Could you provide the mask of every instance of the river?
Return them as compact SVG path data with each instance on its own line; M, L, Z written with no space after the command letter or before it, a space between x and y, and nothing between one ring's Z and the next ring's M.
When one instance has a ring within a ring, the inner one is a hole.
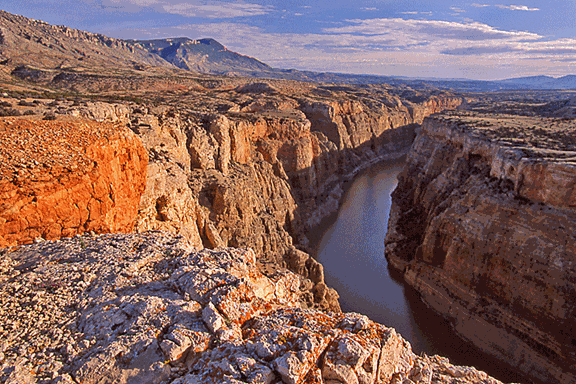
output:
M529 382L503 363L480 351L471 344L461 339L452 329L447 321L423 304L416 291L402 282L401 278L388 268L384 253L384 244L391 202L391 194L397 184L397 177L404 163L404 158L376 164L362 172L347 186L340 209L308 234L314 249L314 256L324 265L326 283L337 290L340 296L340 304L344 312L357 312L367 315L374 321L396 329L402 336L410 342L415 353L437 354L448 357L453 364L474 366L505 382Z

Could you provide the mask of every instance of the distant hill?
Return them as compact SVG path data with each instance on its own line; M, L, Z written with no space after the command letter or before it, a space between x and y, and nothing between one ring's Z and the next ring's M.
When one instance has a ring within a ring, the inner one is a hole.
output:
M570 75L557 78L546 76L539 76L515 78L499 81L499 83L532 89L576 89L576 75Z
M195 72L219 75L252 75L256 73L274 71L273 68L252 57L242 55L229 50L214 39L206 39L194 40L184 37L155 40L128 40L127 42L135 46L146 50L161 57L165 60L180 68Z
M499 81L482 81L459 79L414 79L399 77L318 72L274 68L254 58L231 51L214 39L203 39L195 40L185 37L150 40L123 40L61 26L54 26L44 22L0 11L0 78L11 76L34 82L47 82L63 78L60 74L64 72L64 78L74 80L78 72L143 71L150 73L184 70L201 74L281 79L330 83L359 84L383 83L417 89L445 89L467 92L479 92L505 90L538 89L576 89L576 76L572 75L556 78L545 76L526 77Z

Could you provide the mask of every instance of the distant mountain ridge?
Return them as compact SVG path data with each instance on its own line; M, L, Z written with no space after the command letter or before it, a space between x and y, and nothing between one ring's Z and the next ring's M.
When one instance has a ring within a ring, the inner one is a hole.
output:
M556 78L549 76L540 76L524 77L502 80L500 81L501 83L517 85L518 86L525 86L533 88L548 89L576 89L576 75L568 75L562 77Z
M220 75L226 75L251 74L254 72L269 72L275 69L262 62L254 58L236 53L229 50L214 39L203 39L195 40L184 37L179 38L173 38L150 40L128 40L128 42L149 52L158 55L167 61L180 68L196 72Z
M474 92L531 89L576 89L576 75L571 75L555 78L548 76L523 77L498 81L485 81L458 79L418 79L402 77L318 72L274 68L257 59L231 51L214 39L192 39L184 37L149 40L123 40L61 26L56 26L0 10L0 77L11 75L29 81L48 81L58 75L59 71L77 72L101 70L106 71L114 69L151 72L182 70L203 74L280 79L332 83L359 84L385 83L397 86L407 86L417 89L445 89Z
M143 66L162 67L172 67L172 65L160 57L123 40L111 38L103 35L83 31L62 26L54 26L44 22L13 14L0 10L0 64L13 68L25 65L46 69L84 69L96 67L111 67L138 68Z

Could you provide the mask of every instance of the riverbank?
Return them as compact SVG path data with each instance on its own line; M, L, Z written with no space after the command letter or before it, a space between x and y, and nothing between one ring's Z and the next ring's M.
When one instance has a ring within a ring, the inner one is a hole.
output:
M339 293L342 312L356 312L364 314L376 321L394 328L410 342L415 353L437 354L448 357L455 364L474 365L505 382L529 382L511 367L480 350L456 334L447 321L423 303L418 292L404 282L401 275L388 268L384 253L383 240L386 234L392 192L396 186L396 178L403 168L405 158L377 163L358 173L357 177L345 185L339 210L309 232L313 251L310 253L324 266L325 282Z

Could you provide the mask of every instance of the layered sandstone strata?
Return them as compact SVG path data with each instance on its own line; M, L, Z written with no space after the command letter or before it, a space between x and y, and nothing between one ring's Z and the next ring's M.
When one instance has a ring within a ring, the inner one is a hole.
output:
M152 108L133 106L129 125L142 139L150 154L148 185L141 207L138 230L159 229L184 233L199 246L248 245L263 253L275 252L281 245L271 245L269 233L286 231L299 242L304 230L318 222L322 217L336 209L343 181L360 168L380 159L400 154L407 150L423 117L441 110L456 108L463 100L449 95L427 97L419 103L413 103L382 91L368 91L351 88L347 91L333 91L308 85L296 90L280 84L269 94L247 94L242 87L235 91L221 92L217 100L208 96L182 99L181 103ZM73 110L75 114L94 116L93 107ZM264 222L266 241L262 241L259 229ZM280 243L285 243L284 234L280 234ZM323 96L310 97L321 92Z
M138 234L83 235L55 242L49 241L2 250L0 261L0 380L7 383L176 383L180 384L203 383L285 383L289 384L312 383L420 383L502 384L475 368L454 366L442 357L415 356L408 343L392 329L376 323L359 314L344 314L301 309L298 299L302 277L287 271L267 277L257 269L255 253L250 250L223 248L198 251L185 238L159 232Z
M325 285L322 266L302 250L307 250L306 230L337 209L344 181L361 168L381 159L404 154L413 139L417 125L425 116L443 109L457 107L463 100L449 94L421 95L410 100L398 96L384 87L334 87L285 82L276 82L269 84L242 84L234 88L182 94L163 104L108 103L88 101L24 101L34 106L34 113L46 112L126 125L141 139L148 153L146 187L141 199L135 226L136 231L160 230L183 234L197 247L251 247L259 256L258 260L262 271L272 274L280 268L288 268L305 277L302 300L312 307L338 310L337 293ZM118 221L118 228L82 223L60 232L60 237L87 230L113 232L126 229ZM62 198L63 204L81 205L88 198L80 193L72 193ZM41 235L52 239L59 235L45 232L27 234L26 241ZM86 182L105 183L107 179L98 177ZM133 181L128 178L118 182L118 189L124 180L128 189ZM123 209L124 215L132 217L133 210ZM58 220L46 214L41 221ZM26 220L29 212L22 212L19 220ZM5 100L13 106L23 101ZM134 178L136 190L139 179Z
M536 379L549 383L568 383L576 381L576 244L574 236L576 229L576 146L573 139L575 128L572 120L464 112L427 118L410 152L397 189L393 195L393 204L386 241L386 255L391 265L403 272L407 282L418 290L427 304L450 319L457 331L482 349L501 358Z
M56 239L88 231L103 232L128 232L133 231L140 202L145 186L148 156L140 140L124 126L110 123L101 124L86 120L65 120L54 122L20 118L5 118L0 121L0 213L0 247L32 242L35 238Z
M308 85L301 89L293 89L282 83L262 94L247 92L245 87L219 93L217 99L209 96L182 99L181 104L153 108L132 107L130 126L142 139L150 154L146 192L143 196L136 228L140 231L158 229L184 234L197 246L211 248L220 246L251 247L258 255L262 270L270 273L280 268L288 268L308 278L305 283L309 291L305 300L311 305L333 310L338 310L337 294L325 286L321 265L301 250L307 247L305 231L338 207L343 182L360 168L380 159L403 154L414 138L414 130L423 117L442 109L458 107L462 100L451 95L429 97L417 104L387 93L354 89L333 91ZM87 107L76 113L94 115ZM310 97L321 90L323 97Z

